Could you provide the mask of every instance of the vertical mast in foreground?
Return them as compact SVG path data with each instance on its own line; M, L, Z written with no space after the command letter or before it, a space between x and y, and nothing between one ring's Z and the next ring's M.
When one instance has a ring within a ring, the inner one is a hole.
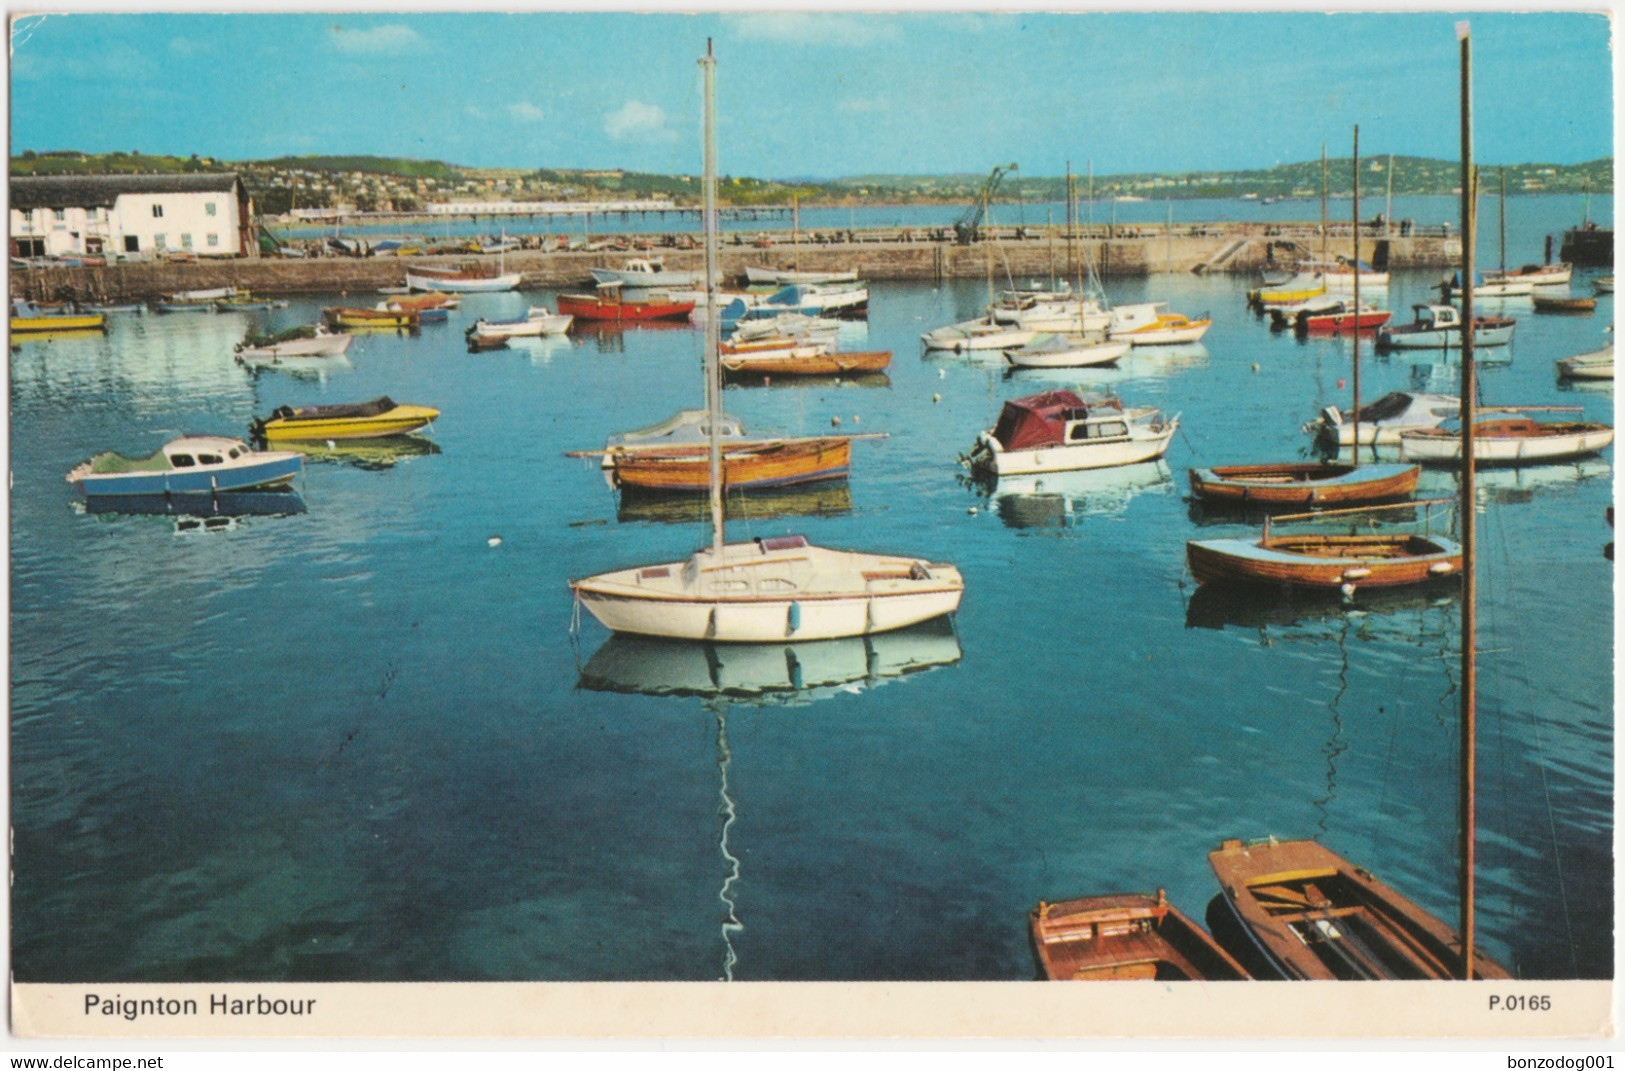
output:
M1475 718L1476 688L1475 465L1473 431L1475 392L1473 279L1476 237L1476 182L1472 150L1471 48L1469 23L1456 24L1460 48L1460 94L1463 269L1462 378L1461 387L1462 459L1460 518L1463 554L1463 608L1461 664L1460 816L1460 933L1462 945L1462 979L1473 978L1475 926L1476 726Z

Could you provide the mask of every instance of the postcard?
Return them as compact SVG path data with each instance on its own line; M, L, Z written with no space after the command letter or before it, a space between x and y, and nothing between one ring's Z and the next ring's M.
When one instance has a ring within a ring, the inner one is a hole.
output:
M1614 1030L1613 139L1611 20L1600 12L410 11L14 14L11 21L10 293L11 1023L15 1039L881 1039L1608 1039Z

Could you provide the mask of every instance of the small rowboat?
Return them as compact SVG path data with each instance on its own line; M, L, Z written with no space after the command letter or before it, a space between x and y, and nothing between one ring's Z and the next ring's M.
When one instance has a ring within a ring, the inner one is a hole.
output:
M1559 360L1556 364L1559 375L1562 379L1581 380L1612 380L1614 376L1614 361L1613 346L1611 343L1598 350Z
M986 350L1006 351L1030 343L1038 334L1037 330L994 321L990 316L978 320L968 321L935 329L920 336L926 348L959 352Z
M1188 475L1193 495L1202 500L1267 506L1345 504L1403 498L1415 492L1420 472L1419 466L1398 464L1326 464L1310 462L1232 466L1190 469Z
M279 335L259 336L251 333L234 348L239 364L260 359L273 359L289 357L336 356L345 354L354 336L347 333L331 333L321 326L294 328Z
M1532 299L1535 312L1588 314L1595 311L1597 302L1595 297L1566 296L1549 295L1536 292Z
M419 312L415 309L373 309L330 307L323 310L324 317L331 323L340 327L386 328L406 330L416 330L420 322Z
M430 407L398 404L385 396L365 403L277 408L268 418L254 421L250 429L253 436L268 442L289 440L320 441L339 439L377 438L407 434L426 427L439 415L439 410Z
M736 375L830 375L857 374L883 371L891 363L891 351L870 351L838 352L821 343L797 344L791 339L782 345L764 345L760 343L748 343L738 347L723 345L718 359L725 372Z
M215 312L215 304L211 301L166 301L154 304L153 308L160 313Z
M1063 335L1052 335L1036 339L1026 345L1005 351L1005 358L1012 367L1023 368L1092 367L1113 364L1130 351L1134 343L1126 340L1092 342L1074 339Z
M481 269L473 266L459 269L417 266L406 270L406 283L410 290L437 292L497 292L514 290L521 281L521 273L487 274Z
M224 299L214 302L216 309L220 311L250 311L280 309L289 307L289 302L285 300L241 296L236 298Z
M1196 923L1168 903L1164 890L1154 894L1122 894L1089 897L1054 903L1041 902L1029 914L1029 932L1036 963L1042 978L1055 981L1109 981L1246 980L1247 971Z
M1240 840L1227 840L1208 857L1222 892L1209 907L1208 920L1216 936L1259 976L1299 980L1443 979L1461 978L1462 945L1458 934L1427 911L1358 866L1314 841L1272 841L1244 846ZM1473 974L1480 979L1507 979L1512 975L1481 953L1475 953Z
M83 315L10 316L10 330L13 335L44 332L60 332L105 331L107 327L107 316L102 313Z
M1570 459L1600 452L1613 442L1614 430L1607 424L1575 421L1539 422L1527 417L1503 417L1483 420L1474 425L1473 457L1478 464L1536 464ZM1459 465L1462 457L1461 430L1437 428L1407 431L1401 435L1401 452L1405 459L1435 464Z
M1297 304L1328 291L1324 275L1317 273L1309 274L1301 274L1275 286L1261 287L1248 292L1248 303L1256 308Z
M1458 543L1440 536L1377 532L1272 534L1267 515L1261 538L1229 538L1187 541L1187 561L1197 583L1258 584L1281 584L1340 590L1349 595L1357 586L1384 587L1407 585L1460 574L1463 551ZM1283 517L1282 521L1329 517L1341 512L1362 514L1391 507L1376 507Z
M729 490L783 486L847 476L850 466L851 439L842 435L802 439L769 441L725 446L722 455L722 484ZM615 455L611 479L619 487L651 491L700 492L709 488L709 447L678 448L666 450L643 450Z

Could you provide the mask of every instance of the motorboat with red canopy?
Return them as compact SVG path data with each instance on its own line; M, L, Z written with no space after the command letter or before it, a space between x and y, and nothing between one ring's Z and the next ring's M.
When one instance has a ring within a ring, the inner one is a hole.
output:
M994 429L982 432L968 457L971 466L1002 475L1110 467L1154 460L1164 454L1178 425L1178 417L1164 417L1156 407L1127 408L1115 395L1081 395L1063 388L1005 402Z

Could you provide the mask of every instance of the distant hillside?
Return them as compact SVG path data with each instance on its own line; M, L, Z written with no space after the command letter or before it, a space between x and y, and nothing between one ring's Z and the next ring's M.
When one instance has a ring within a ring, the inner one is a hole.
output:
M699 176L643 173L612 169L522 169L472 168L445 161L359 155L287 156L263 160L227 161L209 157L149 155L136 151L100 154L65 151L24 152L11 158L12 174L167 173L233 170L241 172L259 211L268 214L345 204L364 210L418 211L429 201L670 199L687 205L701 198ZM987 174L961 173L941 175L866 174L832 179L770 179L724 176L718 193L725 204L740 205L904 203L971 202L981 193ZM1094 175L1095 197L1139 196L1153 199L1318 197L1322 185L1319 159L1250 170ZM1611 157L1574 165L1523 163L1504 166L1508 193L1592 191L1603 195L1613 191L1613 161ZM1460 183L1458 162L1398 155L1392 158L1392 190L1399 194L1449 194ZM1005 176L996 196L1001 202L1064 200L1064 176L1026 176L1018 170ZM1374 194L1389 188L1389 157L1379 155L1361 158L1362 187ZM1333 195L1350 192L1352 159L1342 156L1326 162L1327 185ZM1480 176L1486 193L1499 189L1502 167L1484 167ZM1087 176L1077 175L1079 197L1087 193Z
M434 178L438 180L449 180L460 178L472 170L437 160L422 160L364 155L354 156L317 155L313 156L291 156L245 162L239 166L251 166L257 169L303 170L317 172L355 172L416 178Z

